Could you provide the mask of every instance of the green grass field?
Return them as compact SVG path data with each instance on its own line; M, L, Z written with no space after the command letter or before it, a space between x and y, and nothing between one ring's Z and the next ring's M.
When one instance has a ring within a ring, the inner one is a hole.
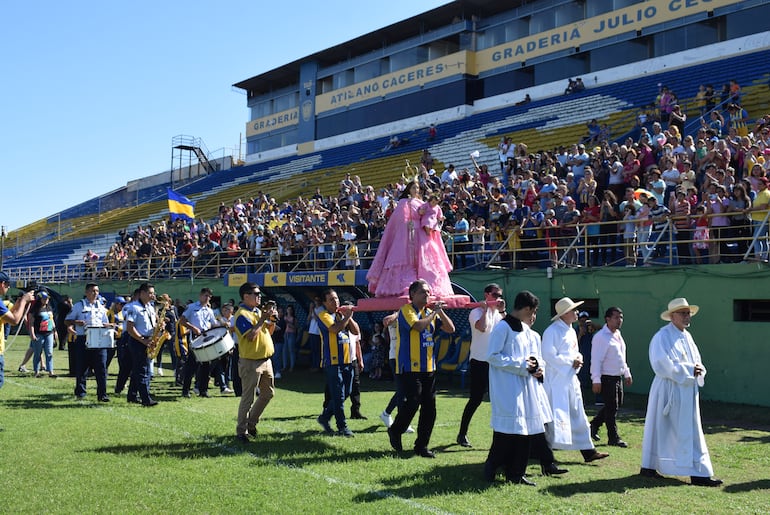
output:
M56 350L54 359L59 378L23 376L16 372L28 341L24 336L5 353L6 382L0 393L0 511L7 513L126 513L149 512L186 513L504 513L527 512L550 513L767 513L770 508L770 416L768 409L710 403L703 406L708 441L717 476L725 480L724 488L692 487L684 477L658 481L638 477L645 398L631 396L620 421L622 436L630 445L629 449L609 448L602 441L597 448L610 452L609 459L585 465L577 451L556 451L557 458L570 472L560 477L542 477L534 461L527 470L537 488L500 483L490 486L480 477L491 439L489 403L482 404L472 422L469 437L475 448L465 449L454 443L466 393L444 376L439 379L438 418L430 445L438 455L432 460L391 452L385 429L378 417L390 396L391 382L363 379L362 410L370 419L349 421L356 438L323 436L315 419L321 408L324 375L298 371L277 381L277 394L267 409L256 440L246 445L233 438L238 399L211 390L213 398L181 399L170 372L153 380L153 393L162 404L146 409L113 394L110 404L95 403L95 382L89 381L89 395L84 402L73 399L74 380L63 373L67 365L67 353ZM404 435L404 448L411 448L414 435ZM114 388L115 362L107 386Z

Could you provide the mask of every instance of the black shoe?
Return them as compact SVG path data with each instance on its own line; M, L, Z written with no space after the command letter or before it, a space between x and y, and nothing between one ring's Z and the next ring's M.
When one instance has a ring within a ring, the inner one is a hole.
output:
M183 391L181 395L185 398L191 398L191 395L189 391Z
M400 434L397 434L388 427L387 433L388 432L390 444L393 449L398 452L402 452L403 448Z
M723 484L723 480L709 477L691 476L691 484L696 486L717 487Z
M139 404L141 402L138 399L134 398L128 398L127 401L129 403Z
M204 391L199 393L199 397L206 398L210 398L210 393L209 395L208 391Z
M248 434L239 434L235 436L237 437L236 438L243 443L249 443L250 439Z
M147 407L152 407L158 405L158 401L152 400L150 400L150 401L142 403L142 406Z
M456 441L460 446L468 448L472 448L472 444L470 442L467 437L467 435L458 435Z
M644 477L658 479L665 479L663 478L665 477L658 473L655 469L647 468L641 468L640 471L639 475Z
M367 420L368 418L360 413L361 412L354 412L353 414L352 412L350 418L353 419Z
M435 453L430 450L426 447L423 448L417 449L414 450L414 451L416 455L425 458L435 458Z
M608 457L609 455L608 453L598 452L599 451L594 451L594 453L586 457L585 456L584 462L588 463Z
M590 429L591 437L593 441L599 441L600 439L598 432L599 432L599 427L595 426L592 422L592 424L590 424Z
M623 448L628 448L628 444L624 441L619 439L618 440L612 441L608 443L610 446L615 446Z
M483 476L484 480L491 483L495 481L496 474L496 470L490 465L488 461L484 463L484 467Z
M109 402L110 402L110 398L107 396L106 395L99 397L98 401L106 403Z
M547 476L563 474L569 471L566 469L562 469L557 467L555 463L551 463L547 465L541 465L541 471L544 476Z
M536 486L535 482L531 481L525 477L521 477L513 476L515 477L508 478L507 481L516 484L520 484L530 486Z

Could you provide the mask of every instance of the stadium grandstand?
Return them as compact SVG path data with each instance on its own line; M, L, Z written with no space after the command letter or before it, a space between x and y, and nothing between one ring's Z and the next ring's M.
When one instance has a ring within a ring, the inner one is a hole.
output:
M582 299L595 319L610 305L626 306L628 332L648 337L660 310L671 297L685 296L709 313L713 341L703 344L706 353L719 353L719 343L740 338L745 363L762 362L763 322L770 322L770 296L752 285L767 278L767 209L748 210L770 172L770 32L764 20L770 2L757 0L647 0L537 1L459 0L246 79L233 85L247 94L246 155L210 152L199 138L179 135L170 140L171 167L9 233L2 241L2 267L20 286L37 282L79 298L85 280L98 280L106 297L130 293L136 281L149 279L174 298L194 298L201 285L212 286L221 301L237 297L237 286L252 279L281 304L295 304L300 322L306 322L313 296L324 286L336 286L345 301L366 297L366 271L392 203L408 180L417 180L441 196L447 249L456 266L451 278L457 290L479 297L485 284L498 281L509 293L528 288L551 303L565 294ZM712 399L767 404L758 394L761 374L718 367ZM169 220L169 190L194 204L194 220ZM454 220L466 216L471 224L469 250L457 250ZM361 324L368 329L382 313L360 314ZM463 375L461 362L447 367ZM643 345L628 352L643 357ZM623 208L634 205L632 219ZM467 316L460 332L467 337Z

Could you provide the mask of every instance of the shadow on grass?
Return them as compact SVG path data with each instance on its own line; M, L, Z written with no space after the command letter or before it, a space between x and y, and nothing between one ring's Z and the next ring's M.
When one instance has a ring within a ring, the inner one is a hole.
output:
M386 479L381 480L388 493L394 496L408 499L413 498L427 498L447 494L457 495L459 493L477 493L490 488L498 483L491 484L483 480L483 464L458 464L454 465L439 465L417 476L413 472ZM381 492L366 492L353 497L353 501L361 503L379 501L382 496ZM413 456L410 452L405 455ZM414 459L422 459L415 456Z
M734 484L730 484L724 487L723 490L728 493L739 493L757 490L766 490L770 489L770 479L762 479L764 480L759 480L742 483Z
M22 398L11 398L3 401L3 406L9 409L16 409L20 410L29 409L41 410L48 409L77 408L84 406L83 401L75 402L74 395L70 394L51 392L49 393L40 393L30 397ZM96 398L91 399L95 402Z
M544 493L560 497L569 497L579 494L602 493L623 493L629 490L636 489L643 489L679 486L686 486L690 484L677 479L671 478L660 479L646 478L635 474L624 477L596 480L578 483L567 483L559 485L549 486L544 489Z
M241 442L232 435L201 435L199 441L193 441L189 438L185 438L181 441L168 443L127 445L114 445L98 447L81 451L122 455L132 455L144 458L174 457L181 460L229 456L239 452L247 452L257 455L264 454L267 458L281 456L281 460L294 465L319 461L328 461L329 456L344 462L353 459L365 459L389 454L368 452L356 453L344 453L337 457L326 453L338 454L339 450L331 445L333 436L329 436L327 440L320 432L308 430L284 435L276 434L258 435L256 439L246 443ZM298 454L306 453L314 456L306 458L291 458Z

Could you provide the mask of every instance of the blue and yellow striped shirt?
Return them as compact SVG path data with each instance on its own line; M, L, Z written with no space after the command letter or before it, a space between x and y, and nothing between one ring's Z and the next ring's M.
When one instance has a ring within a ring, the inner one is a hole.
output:
M321 341L321 367L333 366L352 363L352 354L349 335L346 330L335 333L330 331L330 327L334 325L339 319L340 315L323 310L318 316Z
M412 327L417 321L430 315L432 311L426 308L418 312L412 304L407 304L400 309L397 321L396 364L397 373L412 372L435 372L436 368L433 334L435 330L435 323L431 323L429 327L421 332L413 331Z

